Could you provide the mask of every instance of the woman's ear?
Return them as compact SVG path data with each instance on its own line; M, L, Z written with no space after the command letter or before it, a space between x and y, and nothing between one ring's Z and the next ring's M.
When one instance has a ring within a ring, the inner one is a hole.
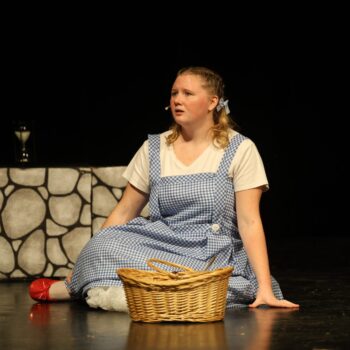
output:
M217 105L219 100L218 96L214 95L210 97L210 103L208 108L210 112L214 110L214 109Z

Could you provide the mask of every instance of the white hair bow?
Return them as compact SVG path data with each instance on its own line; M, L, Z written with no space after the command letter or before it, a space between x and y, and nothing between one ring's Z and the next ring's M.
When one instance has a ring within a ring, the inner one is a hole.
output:
M219 112L222 108L226 108L225 109L226 114L229 114L230 112L228 105L228 100L224 100L223 98L220 98L218 105L217 104L216 109Z

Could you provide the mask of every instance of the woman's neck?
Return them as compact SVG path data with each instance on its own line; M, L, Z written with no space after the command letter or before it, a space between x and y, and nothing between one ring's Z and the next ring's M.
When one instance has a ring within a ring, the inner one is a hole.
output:
M180 136L179 135L180 140L178 140L184 142L199 143L208 143L212 141L213 136L212 131L211 129L212 125L203 125L201 126L197 126L192 128L183 126L181 127Z
M209 147L212 142L212 133L210 129L201 132L198 130L192 133L184 132L184 130L181 131L179 136L172 145L176 157L183 165L189 166L193 164L205 151Z

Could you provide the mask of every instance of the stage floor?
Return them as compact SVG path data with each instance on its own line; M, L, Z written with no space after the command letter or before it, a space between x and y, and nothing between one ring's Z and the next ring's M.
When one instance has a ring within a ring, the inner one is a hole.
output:
M0 283L0 349L46 350L51 349L140 349L145 350L170 349L207 349L245 349L250 350L283 349L350 349L350 303L349 240L335 238L331 239L308 238L296 240L273 240L269 245L272 273L279 282L286 298L302 305L299 310L276 309L240 309L227 311L223 322L205 323L175 323L149 324L132 322L127 314L90 309L83 302L71 302L44 304L38 304L31 300L27 293L28 281Z

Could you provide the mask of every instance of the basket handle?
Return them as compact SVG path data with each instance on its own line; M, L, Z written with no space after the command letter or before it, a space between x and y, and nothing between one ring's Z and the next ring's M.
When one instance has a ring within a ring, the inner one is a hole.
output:
M188 267L178 264L162 260L154 258L151 258L147 260L147 265L151 268L161 273L169 274L170 275L174 275L173 273L162 269L158 267L153 264L155 262L170 266L179 268L186 271L193 272L194 270Z

